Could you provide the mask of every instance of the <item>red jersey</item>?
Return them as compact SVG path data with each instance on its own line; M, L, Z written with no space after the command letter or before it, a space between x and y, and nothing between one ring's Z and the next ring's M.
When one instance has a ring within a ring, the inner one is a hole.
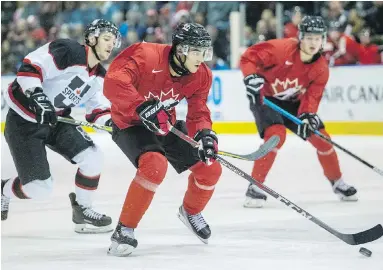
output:
M370 44L370 45L363 46L362 44L360 47L359 57L358 59L360 64L366 65L367 64L378 64L382 63L382 60L379 51L379 46L374 44Z
M284 37L287 38L298 38L298 35L299 31L297 26L291 22L289 23L287 23L284 28Z
M209 110L206 103L209 92L212 82L212 74L210 69L204 64L201 65L196 73L185 76L173 78L170 73L168 57L172 46L162 44L146 43L135 43L123 51L114 59L109 68L105 77L104 84L104 94L110 101L112 105L111 109L112 119L115 124L121 129L137 124L141 123L138 115L135 111L138 105L147 100L152 98L161 100L170 114L172 123L175 123L176 117L175 106L185 97L188 104L188 111L186 119L186 123L189 135L194 136L197 131L204 128L211 129L212 123Z
M316 113L323 94L324 89L329 77L329 70L327 62L322 55L315 61L311 63L303 63L300 58L298 39L290 39L276 39L254 45L248 48L242 56L240 63L240 68L244 76L256 73L265 78L265 84L261 91L261 96L272 96L281 100L300 101L300 106L298 111L298 115L305 112Z

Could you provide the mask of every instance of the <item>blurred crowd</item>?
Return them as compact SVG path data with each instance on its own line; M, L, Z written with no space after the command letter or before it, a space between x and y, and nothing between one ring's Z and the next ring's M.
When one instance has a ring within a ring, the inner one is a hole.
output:
M117 2L106 1L90 2L26 2L2 1L1 5L2 65L2 75L15 74L25 55L42 45L58 38L71 38L83 43L83 31L85 26L97 18L102 18L112 21L118 26L123 38L120 50L136 42L144 40L148 42L164 43L171 44L171 32L178 23L192 21L206 26L213 39L214 53L213 61L208 63L212 69L230 69L230 37L229 16L232 11L239 11L241 5L245 5L246 14L245 41L245 47L277 37L276 2L236 2L224 1L220 2L210 1L160 1L138 2L125 1ZM323 2L310 2L283 2L283 23L284 27L283 36L288 37L297 37L297 25L305 14L322 15L328 24L328 40L324 50L326 57L331 65L366 64L377 64L382 63L383 27L383 1L373 1L341 2L337 1ZM119 51L113 52L116 56Z

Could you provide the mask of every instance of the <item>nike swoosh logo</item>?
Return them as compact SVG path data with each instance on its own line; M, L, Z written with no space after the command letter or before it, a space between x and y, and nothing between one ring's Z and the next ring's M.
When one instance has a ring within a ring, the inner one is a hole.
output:
M285 64L288 65L293 65L293 63L288 61L286 61Z
M164 71L162 70L157 70L153 69L152 72L153 73L158 73Z

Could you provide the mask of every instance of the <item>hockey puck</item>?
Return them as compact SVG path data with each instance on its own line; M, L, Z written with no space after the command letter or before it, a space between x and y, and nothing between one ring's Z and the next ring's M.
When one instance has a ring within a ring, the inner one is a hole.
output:
M371 257L372 253L371 251L363 247L361 247L359 251L361 254L367 257Z

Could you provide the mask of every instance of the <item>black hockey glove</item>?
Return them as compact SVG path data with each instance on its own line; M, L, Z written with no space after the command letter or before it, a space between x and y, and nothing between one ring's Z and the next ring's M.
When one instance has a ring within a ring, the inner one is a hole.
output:
M210 165L214 162L215 158L214 159L215 156L218 152L218 139L215 132L209 129L201 129L203 130L198 131L194 137L194 140L198 142L200 144L198 150L198 155L202 162L209 166Z
M163 104L158 100L152 99L147 101L146 101L139 105L139 106L135 109L146 128L153 132L154 132L158 135L164 136L169 133L168 121L169 123L170 114L166 110Z
M258 104L258 105L262 104L261 99L260 92L264 85L264 78L256 74L251 74L244 78L244 83L246 87L247 95L251 105L253 105Z
M33 111L35 114L35 116L37 123L42 124L48 124L53 126L56 125L57 121L57 117L56 112L54 107L48 98L43 92L43 89L39 87L36 87L34 91L29 96L30 103L30 107Z
M106 121L105 122L105 126L112 127L113 123L112 119L111 118Z
M298 118L304 123L298 126L297 134L305 140L311 136L315 130L316 130L320 127L322 122L321 121L318 115L314 113L302 113Z

